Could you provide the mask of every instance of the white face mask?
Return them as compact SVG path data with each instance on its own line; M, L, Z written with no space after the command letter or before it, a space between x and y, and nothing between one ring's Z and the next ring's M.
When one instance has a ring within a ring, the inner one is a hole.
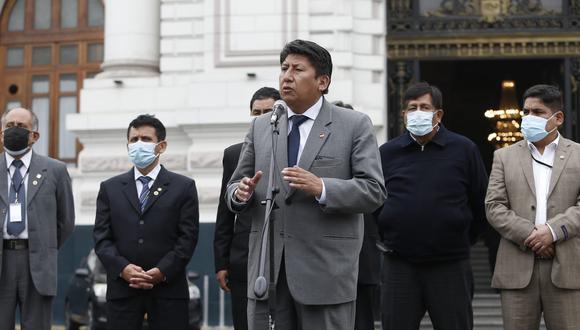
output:
M416 136L424 136L432 132L432 131L436 125L433 125L433 117L436 111L432 111L414 110L416 111L406 112L406 127L408 131L412 134Z
M155 148L158 143L148 142L144 142L139 140L136 142L128 144L128 155L132 163L138 168L145 168L155 161L159 154L155 154Z
M552 132L557 129L557 126L549 132L545 130L547 122L556 114L554 114L547 119L537 116L531 115L527 115L522 118L521 127L521 131L524 136L524 138L530 142L537 142L543 139Z

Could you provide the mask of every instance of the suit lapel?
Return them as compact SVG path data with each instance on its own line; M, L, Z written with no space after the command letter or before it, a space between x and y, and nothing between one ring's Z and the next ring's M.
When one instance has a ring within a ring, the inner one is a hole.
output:
M312 164L315 158L324 144L328 139L331 133L330 126L332 119L331 107L323 98L323 103L320 111L315 121L307 139L302 153L298 162L298 166L306 170L310 170ZM287 194L286 198L291 197L295 190L294 188L290 188Z
M167 170L162 166L160 171L151 188L149 194L147 202L144 209L143 214L147 213L147 212L163 194L165 194L168 189L170 183L169 179L167 175Z
M559 178L562 173L569 158L570 146L570 141L561 137L560 141L558 144L554 157L552 172L550 179L549 189L547 197L549 198L554 189L557 182L558 182Z
M280 177L280 171L288 166L287 142L288 134L288 118L287 113L280 116L278 125L279 133L277 143L276 158L278 175L274 177ZM280 180L282 188L285 190L286 194L290 189L288 182L282 179Z
M2 154L0 154L2 158L0 161L0 199L1 197L3 203L8 207L9 202L8 199L8 192L9 186L7 176L7 171L6 156L3 152Z
M519 158L522 170L528 184L534 196L536 196L535 188L535 184L533 170L532 162L531 153L529 149L525 140L524 140L518 145L520 148L520 152Z
M0 228L3 230L9 203L8 200L8 188L9 190L7 175L7 170L6 157L4 153L1 153L0 168L0 197L5 206L3 210L0 222L2 225Z
M124 186L122 190L125 196L128 200L130 204L138 214L140 210L137 192L135 179L134 178L134 170L133 168L127 172L124 176L122 180Z
M46 162L42 161L42 159L33 152L32 155L29 169L28 170L27 198L28 205L30 205L46 178L47 173Z

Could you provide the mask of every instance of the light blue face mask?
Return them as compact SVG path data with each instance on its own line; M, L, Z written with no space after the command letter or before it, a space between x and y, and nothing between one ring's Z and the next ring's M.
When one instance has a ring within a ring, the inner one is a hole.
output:
M433 125L433 117L435 112L430 111L414 110L416 111L406 112L406 129L412 134L416 136L424 136L430 133L436 125Z
M128 155L132 163L138 168L145 168L154 162L158 156L155 152L155 148L158 144L151 142L144 142L140 140L136 142L128 144Z
M532 143L537 142L543 139L548 135L557 129L557 126L549 132L545 130L547 122L552 118L555 114L547 119L537 116L531 115L527 115L522 118L521 127L521 131L525 139Z

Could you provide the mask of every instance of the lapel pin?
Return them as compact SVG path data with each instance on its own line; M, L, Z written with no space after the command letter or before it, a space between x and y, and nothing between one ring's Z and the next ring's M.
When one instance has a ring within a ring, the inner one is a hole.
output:
M319 135L320 139L323 139L325 136L324 132L321 132Z
M564 159L565 158L562 154L560 157L560 159Z
M160 187L156 190L160 192L161 190L162 192L162 188Z
M160 194L159 193L158 191L154 191L154 193L152 193L156 196Z
M38 179L39 179L43 176L41 174L37 174L36 177Z
M38 181L35 180L31 183L35 186L38 184Z

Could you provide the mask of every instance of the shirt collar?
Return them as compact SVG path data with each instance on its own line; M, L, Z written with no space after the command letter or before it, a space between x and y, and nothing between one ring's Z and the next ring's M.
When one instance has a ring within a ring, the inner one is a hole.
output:
M447 131L443 124L439 123L438 126L438 130L434 137L427 143L432 142L442 147L446 146L446 139ZM410 132L407 132L403 137L401 145L403 148L407 147L413 143L419 144L416 140L411 134Z
M30 150L22 156L20 160L22 161L26 169L28 169L30 165L31 161L32 154L32 150ZM11 168L10 167L15 159L14 157L5 152L5 153L7 168Z
M146 176L150 177L153 181L155 181L161 169L161 165L158 163L149 173L145 175ZM134 176L136 182L141 176L145 176L135 167L134 168Z
M303 115L309 118L309 119L316 120L317 117L321 109L323 101L323 97L322 96L318 99L319 100L301 115ZM298 115L289 108L291 107L288 107L288 118L290 118L295 115Z
M560 136L559 131L556 138L556 139L546 146L545 148L556 150L559 142ZM528 147L531 151L534 151L539 152L536 147L532 142L526 140Z

